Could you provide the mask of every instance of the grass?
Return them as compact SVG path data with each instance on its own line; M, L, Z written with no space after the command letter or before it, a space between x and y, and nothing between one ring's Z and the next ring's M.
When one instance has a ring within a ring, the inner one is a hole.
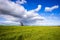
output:
M40 26L34 26L36 27L32 26L0 26L0 40L60 40L60 27L58 26L53 26L55 27L51 26L42 26L44 27Z

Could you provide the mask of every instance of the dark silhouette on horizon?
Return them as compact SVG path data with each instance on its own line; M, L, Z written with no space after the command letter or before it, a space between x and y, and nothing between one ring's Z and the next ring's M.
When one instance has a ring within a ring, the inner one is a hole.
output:
M20 22L21 26L24 26L23 22Z

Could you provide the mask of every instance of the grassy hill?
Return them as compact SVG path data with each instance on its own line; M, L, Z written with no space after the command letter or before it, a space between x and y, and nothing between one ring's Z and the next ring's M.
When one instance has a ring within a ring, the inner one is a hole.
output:
M60 40L60 27L54 26L56 27L50 26L51 27L46 26L42 26L44 27L40 26L41 27L37 26L33 27L35 26L0 26L0 40Z

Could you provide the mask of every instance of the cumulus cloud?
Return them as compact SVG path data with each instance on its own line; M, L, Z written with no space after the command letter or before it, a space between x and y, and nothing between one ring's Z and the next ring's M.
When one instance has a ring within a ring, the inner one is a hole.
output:
M59 6L57 5L50 7L45 7L45 11L48 12L50 12L54 10L55 9L59 8Z
M39 11L41 9L41 5L37 5L39 6L35 9L35 11Z
M21 4L28 3L24 0L17 0L16 2L17 4Z
M32 24L38 21L40 21L44 19L44 17L40 16L38 13L38 12L41 8L41 5L38 5L38 7L36 9L28 11L21 5L20 5L9 0L3 1L5 0L0 0L0 16L1 16L7 20L8 21L18 22L16 21L21 22L19 21L23 22L26 26L28 24Z
M0 14L0 18L1 17L7 20L8 21L15 21L19 19L20 18L15 17L10 15Z
M45 26L53 26L51 25L55 26L58 25L56 26L60 25L60 22L57 20L45 19L47 20L42 21L38 21L35 23L33 24L35 25L42 26L40 25ZM32 25L32 24L31 23L31 25Z
M4 22L0 21L0 24L3 25L19 25L20 23L19 22L7 21L2 21Z

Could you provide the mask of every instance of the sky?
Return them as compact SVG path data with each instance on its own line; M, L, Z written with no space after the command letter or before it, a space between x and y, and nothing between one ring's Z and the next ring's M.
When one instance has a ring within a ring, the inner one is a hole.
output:
M20 22L23 22L24 25L60 25L60 1L58 0L7 0L3 1L5 0L0 0L0 24L9 24L16 25L20 25Z

